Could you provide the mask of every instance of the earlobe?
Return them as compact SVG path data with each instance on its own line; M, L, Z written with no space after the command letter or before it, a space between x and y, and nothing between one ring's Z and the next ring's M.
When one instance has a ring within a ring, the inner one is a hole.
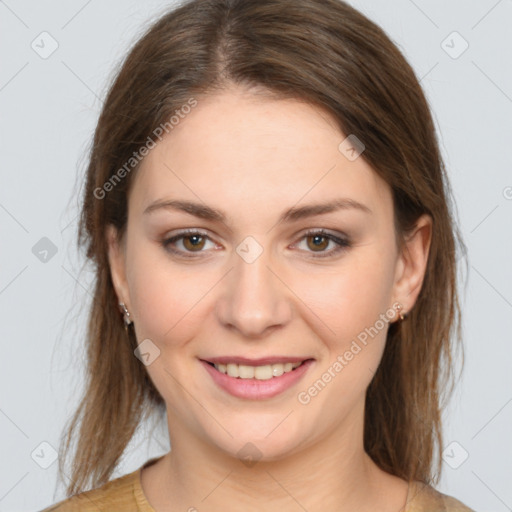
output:
M112 225L107 225L105 233L107 243L109 264L111 276L116 294L118 298L118 302L126 304L129 309L130 300L126 278L124 248L118 237L117 229Z
M413 307L416 301L422 286L427 266L432 235L432 219L429 214L424 214L418 220L414 228L407 236L404 242L404 246L397 265L394 292L394 296L399 303L403 305L403 312L408 313Z

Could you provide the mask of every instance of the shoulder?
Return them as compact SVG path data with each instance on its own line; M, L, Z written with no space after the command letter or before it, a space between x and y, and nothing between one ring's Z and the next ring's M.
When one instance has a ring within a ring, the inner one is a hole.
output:
M431 486L415 480L411 485L409 493L405 512L476 512L460 501L455 498L442 493Z
M118 511L129 512L140 512L135 494L136 482L139 470L137 470L131 473L115 479L108 482L102 486L91 490L82 492L59 502L41 511L42 512L114 512Z

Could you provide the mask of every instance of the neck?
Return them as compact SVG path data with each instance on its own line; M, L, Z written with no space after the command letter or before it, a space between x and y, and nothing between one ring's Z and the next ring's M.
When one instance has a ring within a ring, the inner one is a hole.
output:
M266 512L284 512L302 510L336 510L340 512L375 510L398 510L405 505L407 490L407 483L380 470L364 451L361 424L353 424L351 428L339 429L315 444L297 450L288 456L277 460L264 460L242 461L221 451L216 447L203 441L183 426L177 425L174 418L169 418L172 450L162 459L158 474L154 471L152 481L147 480L148 499L157 512L166 510L217 511L233 512L242 509L248 511L261 511L263 506Z

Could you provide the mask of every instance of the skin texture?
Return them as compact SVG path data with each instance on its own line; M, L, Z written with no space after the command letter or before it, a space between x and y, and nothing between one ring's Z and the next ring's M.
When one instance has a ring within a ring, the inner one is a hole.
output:
M370 327L398 301L407 313L413 306L422 285L430 245L431 218L421 217L402 254L396 250L391 189L361 157L351 162L337 147L345 138L325 111L296 100L270 100L235 86L201 101L145 158L130 191L126 237L118 244L113 227L107 231L112 276L118 298L128 306L139 343L148 337L161 353L146 369L165 401L172 451L157 463L142 471L142 487L154 510L251 510L282 511L295 510L399 510L405 503L408 483L379 469L363 450L364 394L382 357L388 326L387 322L307 405L300 402L297 394L308 390L366 328ZM314 363L296 385L277 396L262 401L232 397L215 384L198 359L229 355L253 358L280 355L314 359ZM281 213L290 208L325 202L342 197L358 201L372 210L371 214L355 209L346 209L289 222L278 222ZM166 199L188 200L222 210L226 216L225 222L207 220L176 210L163 208L144 214L149 204ZM187 227L208 233L195 250L190 238L177 241L171 246L185 255L175 255L161 243ZM350 237L351 246L333 254L336 244L325 239L304 236L306 229L323 229L342 238ZM235 251L248 235L255 239L264 252L250 264ZM259 449L259 460L250 467L240 461L238 453L249 441Z

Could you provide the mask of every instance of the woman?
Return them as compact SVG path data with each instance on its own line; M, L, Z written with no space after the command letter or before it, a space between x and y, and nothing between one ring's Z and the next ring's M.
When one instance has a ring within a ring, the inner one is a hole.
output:
M452 217L448 184L427 102L411 67L382 30L344 2L334 0L191 0L160 19L131 50L108 93L94 138L83 201L79 240L96 266L96 287L88 328L88 377L85 394L66 435L60 470L69 478L68 499L47 510L229 511L233 510L470 511L464 504L433 489L441 468L441 398L453 385L453 341L460 343L460 315L456 279L457 243L464 247ZM140 422L155 409L166 413L171 450L123 477L108 481ZM77 446L69 474L62 469L74 438Z

